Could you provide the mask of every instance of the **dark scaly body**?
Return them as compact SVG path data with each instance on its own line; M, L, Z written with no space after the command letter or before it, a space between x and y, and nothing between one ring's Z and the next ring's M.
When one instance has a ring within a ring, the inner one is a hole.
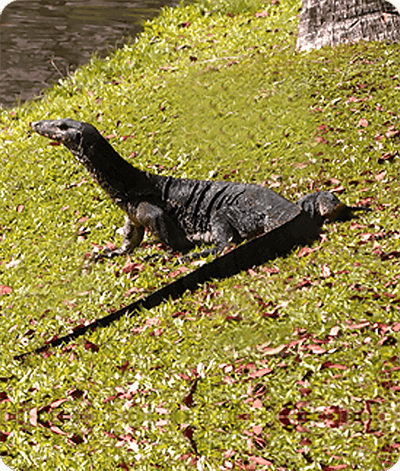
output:
M123 244L119 249L105 253L109 257L129 252L141 242L146 226L164 242L175 250L185 253L192 249L198 243L215 244L214 248L203 250L200 255L219 252L232 242L237 243L245 239L249 239L280 226L300 213L299 207L267 188L251 184L174 178L161 176L142 171L127 163L98 132L94 127L88 124L67 119L63 120L46 120L31 124L33 129L40 134L65 144L116 204L126 213Z
M142 241L144 226L154 229L157 210L168 227L161 228L161 236L166 229L167 238L172 238L171 247L187 251L197 240L217 244L215 251L221 250L232 239L254 238L240 246L168 284L151 294L113 313L96 320L35 350L39 352L51 347L66 343L100 326L104 327L124 315L133 315L143 308L150 309L170 298L177 299L187 290L193 291L201 284L212 279L222 279L254 266L262 264L278 255L285 254L295 246L310 241L318 235L319 229L326 219L337 220L348 219L353 211L368 209L363 207L349 207L339 201L336 196L328 192L317 192L304 196L295 205L271 190L254 185L224 182L214 182L163 177L139 170L127 163L92 126L67 119L32 123L32 128L41 134L65 144L118 206L126 212L125 237L121 248L108 254L116 255L128 252ZM68 130L72 127L73 132L68 137ZM147 216L149 225L144 224ZM23 358L26 354L15 357Z

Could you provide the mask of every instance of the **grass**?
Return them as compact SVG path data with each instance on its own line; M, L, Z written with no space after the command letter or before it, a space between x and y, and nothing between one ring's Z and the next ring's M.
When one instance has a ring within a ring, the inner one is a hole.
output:
M164 12L147 24L141 38L102 61L95 59L39 98L11 110L0 110L1 175L0 180L0 258L1 262L0 331L2 350L0 365L0 456L14 470L55 469L85 469L312 470L361 469L374 471L389 469L398 459L400 293L399 288L400 237L398 167L399 45L365 42L301 54L295 50L300 2L288 0L275 4L258 0L207 0ZM29 135L29 121L66 116L95 124L131 164L163 175L251 182L270 186L292 201L313 189L335 190L347 204L364 203L375 209L353 221L325 226L322 241L271 263L220 282L209 283L196 292L97 331L64 347L16 361L12 357L122 306L172 280L176 275L175 257L151 237L128 258L91 265L86 261L94 246L121 241L115 232L124 218L66 150L36 135ZM144 256L160 251L164 258L143 264ZM126 268L131 261L139 263L134 270Z

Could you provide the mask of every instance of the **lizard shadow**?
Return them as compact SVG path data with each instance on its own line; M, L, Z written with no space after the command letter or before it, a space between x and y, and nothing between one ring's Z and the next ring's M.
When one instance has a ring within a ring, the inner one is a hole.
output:
M54 338L43 345L29 352L14 356L14 359L20 360L30 353L40 353L50 348L63 345L100 327L106 327L123 316L133 316L138 314L144 309L150 309L170 299L178 299L187 291L195 291L200 285L213 280L220 280L231 277L250 268L259 266L278 257L286 256L297 246L311 245L318 237L318 231L306 239L298 236L305 233L299 228L305 223L304 216L300 215L282 226L248 241L217 257L212 261L196 268L195 270L162 287L154 292L112 313L93 321L89 324L75 329L70 333L62 337Z

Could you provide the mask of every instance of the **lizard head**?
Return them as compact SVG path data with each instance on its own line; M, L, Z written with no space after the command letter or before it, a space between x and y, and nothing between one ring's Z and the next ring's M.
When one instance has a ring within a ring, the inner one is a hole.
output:
M341 202L333 193L326 191L318 191L300 198L297 203L304 211L308 212L320 227L326 221L342 221L351 219L354 211L369 211L371 209L363 206L355 207L350 207Z
M95 141L100 136L97 130L90 124L73 120L69 118L64 119L48 120L43 120L31 123L32 129L39 134L52 140L63 144L72 152L77 155L83 155L85 152Z

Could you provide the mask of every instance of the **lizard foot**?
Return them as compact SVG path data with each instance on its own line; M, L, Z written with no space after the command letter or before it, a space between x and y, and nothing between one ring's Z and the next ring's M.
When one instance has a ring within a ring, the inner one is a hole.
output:
M195 252L179 257L175 263L175 265L178 265L183 264L189 261L195 260L199 258L204 258L211 254L214 255L220 252L219 248L213 247L215 248L206 249L200 252Z
M143 258L144 261L147 262L151 260L152 261L158 260L162 258L162 255L161 255L157 253L153 253L153 254L148 255Z
M109 259L113 258L116 256L123 255L125 252L119 248L119 249L112 250L112 249L105 248L103 251L99 252L93 252L90 258L90 261L95 263L102 260L106 258Z

